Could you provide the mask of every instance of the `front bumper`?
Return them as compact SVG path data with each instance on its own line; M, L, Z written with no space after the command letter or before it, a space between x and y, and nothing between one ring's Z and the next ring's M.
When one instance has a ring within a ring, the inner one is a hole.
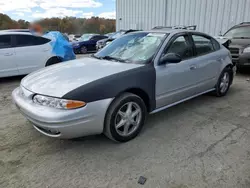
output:
M97 52L98 51L106 46L104 45L106 44L97 44L96 47Z
M68 139L71 138L75 138L90 135L101 134L103 131L104 120L107 108L113 99L107 99L88 103L85 107L77 109L71 110L65 110L52 108L35 104L32 100L34 93L31 92L22 87L22 88L18 87L13 91L12 96L13 100L17 107L20 111L33 125L39 132L47 136L57 138L64 138Z
M250 53L244 53L240 55L239 58L239 59L236 65L239 67L250 67Z

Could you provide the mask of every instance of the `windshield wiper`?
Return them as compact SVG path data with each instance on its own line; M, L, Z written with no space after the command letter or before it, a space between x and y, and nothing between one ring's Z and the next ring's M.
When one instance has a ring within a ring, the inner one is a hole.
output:
M235 39L250 39L250 37L232 37Z
M119 58L118 58L110 56L104 56L99 58L102 58L100 59L108 60L112 60L120 62L125 62L127 61Z

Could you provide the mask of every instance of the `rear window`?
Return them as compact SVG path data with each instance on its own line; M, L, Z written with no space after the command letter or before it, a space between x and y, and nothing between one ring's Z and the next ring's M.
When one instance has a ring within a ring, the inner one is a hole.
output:
M9 48L13 47L11 45L11 35L1 35L0 38L0 49Z
M50 39L45 38L41 37L34 36L30 35L15 35L16 37L16 47L34 46L38 45L42 45L47 43L50 42Z

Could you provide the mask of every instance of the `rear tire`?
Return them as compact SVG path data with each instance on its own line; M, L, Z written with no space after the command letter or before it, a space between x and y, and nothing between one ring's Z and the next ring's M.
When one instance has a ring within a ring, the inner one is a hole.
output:
M86 54L88 51L86 47L84 46L82 46L80 50L81 54Z
M56 64L61 62L61 60L56 57L52 57L54 58L49 59L46 64L46 67L49 66Z
M215 94L217 97L221 97L225 96L228 92L228 91L230 88L233 78L233 70L231 68L227 67L222 71L222 72L219 78L215 88L216 90L215 89Z
M134 138L138 135L142 128L144 124L147 112L147 110L144 101L138 96L131 93L124 93L115 99L110 106L107 112L104 125L104 134L109 138L117 142L126 142L133 139Z

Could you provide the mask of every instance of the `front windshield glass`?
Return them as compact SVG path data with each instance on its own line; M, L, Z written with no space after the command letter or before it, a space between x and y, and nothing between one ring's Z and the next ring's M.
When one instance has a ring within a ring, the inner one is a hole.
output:
M226 37L233 38L250 38L250 27L239 27L237 28L231 29L231 30L227 32L224 36Z
M115 60L127 63L147 63L154 55L157 51L158 48L161 44L166 34L162 33L157 33L142 32L138 33L135 33L126 35L115 40L108 45L100 51L93 56L100 59Z
M83 41L87 41L94 35L92 34L84 34L82 35L80 40Z

